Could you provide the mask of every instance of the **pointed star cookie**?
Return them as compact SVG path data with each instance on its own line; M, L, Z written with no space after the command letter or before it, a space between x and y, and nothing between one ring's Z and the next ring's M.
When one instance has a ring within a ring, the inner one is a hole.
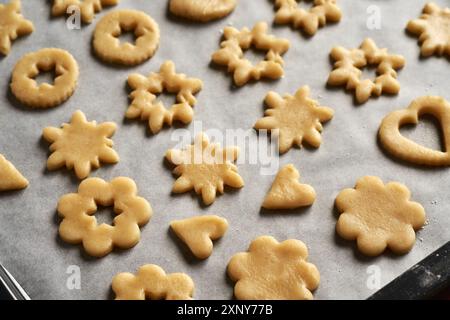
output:
M298 181L300 177L298 170L291 164L285 166L280 170L275 179L270 190L265 199L262 205L263 208L270 209L293 209L306 206L309 206L313 204L316 198L316 194L314 189L310 185L302 184Z
M0 154L0 191L6 191L23 189L27 187L29 183L25 177L16 169L12 163L7 160L4 156Z
M170 224L171 228L175 233L189 248L194 255L195 256L200 259L206 259L212 254L213 246L213 240L216 240L222 237L226 232L228 228L228 224L227 220L217 216L211 215L207 216L199 216L187 219L174 221Z
M27 35L34 31L34 27L31 21L27 20L22 16L21 11L21 4L20 0L13 0L8 4L0 4L0 53L4 55L8 55L10 51L11 47L11 42L20 36Z

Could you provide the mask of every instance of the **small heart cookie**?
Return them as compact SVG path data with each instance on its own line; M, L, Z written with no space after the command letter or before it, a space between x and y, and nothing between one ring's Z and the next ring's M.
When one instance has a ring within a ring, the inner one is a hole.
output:
M212 254L213 246L212 240L216 240L222 237L226 232L228 228L228 223L226 219L212 215L207 216L200 216L182 220L173 221L170 225L175 234L185 243L196 257L200 259L206 259Z
M385 150L394 156L405 161L421 165L436 166L450 166L450 103L441 97L435 96L425 96L417 99L412 102L407 109L395 111L386 116L382 122L378 133L381 144ZM400 132L400 127L407 124L417 124L421 115L428 114L434 116L440 123L444 139L445 151L434 150L423 146L403 136Z
M316 196L315 190L310 185L302 184L298 181L300 177L298 170L291 164L285 166L280 170L275 179L270 190L265 199L262 205L263 208L268 209L293 209L306 206L310 206L314 203Z

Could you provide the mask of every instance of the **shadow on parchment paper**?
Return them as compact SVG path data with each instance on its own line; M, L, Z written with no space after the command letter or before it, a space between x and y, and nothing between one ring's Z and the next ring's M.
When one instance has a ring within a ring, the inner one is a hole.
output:
M227 270L227 268L225 268L224 274L224 278L226 285L230 287L231 290L230 291L231 293L229 297L230 300L236 300L235 296L234 295L234 290L235 282L232 281L228 275Z
M259 213L262 218L270 218L282 216L302 216L307 214L311 212L312 210L312 206L307 206L309 207L303 207L294 209L282 210L274 210L266 209L261 207Z

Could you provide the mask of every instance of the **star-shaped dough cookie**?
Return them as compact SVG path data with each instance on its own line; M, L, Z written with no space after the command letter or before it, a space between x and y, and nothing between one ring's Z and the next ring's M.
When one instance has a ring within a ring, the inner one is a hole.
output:
M182 150L172 149L166 153L166 159L175 165L174 173L179 177L174 184L172 191L175 193L183 193L194 189L197 194L201 194L203 201L207 206L215 202L216 192L224 193L224 184L234 188L240 188L244 186L244 181L237 172L237 168L232 162L236 161L238 154L238 147L227 147L223 149L216 144L211 144L205 134L199 134L195 139L194 144L189 146Z
M421 54L426 57L435 54L441 56L445 54L450 57L450 8L441 8L436 4L432 2L426 4L423 10L423 13L419 19L408 21L407 30L415 35L419 36L419 41L421 45Z
M47 168L50 170L55 170L60 168L65 165L69 169L74 169L76 174L79 179L84 179L89 175L92 169L100 167L100 162L109 163L113 164L119 162L119 157L116 152L112 149L113 141L109 138L115 133L116 127L115 123L109 122L98 124L94 121L88 122L84 114L80 111L76 111L73 115L70 124L62 124L62 128L50 127L45 128L43 132L44 139L51 143L50 148L51 154L47 162Z
M279 152L282 154L290 150L292 146L296 145L300 147L304 141L310 145L317 148L321 145L321 139L322 123L328 121L333 117L334 111L327 107L320 106L318 102L309 98L310 90L308 86L304 86L297 91L294 96L288 95L282 97L278 94L274 92L269 92L266 97L265 102L269 109L266 110L265 117L257 121L254 128L258 130L264 129L269 130L279 129Z
M397 182L391 182L385 185L378 177L367 176L358 180L355 188L342 190L336 198L336 207L341 212L336 227L338 234L346 240L356 240L358 248L363 254L370 256L376 256L380 254L388 247L395 253L402 254L411 250L415 241L415 232L425 224L425 212L423 207L418 203L410 200L410 192L406 186Z
M111 6L119 4L119 0L65 0L54 0L52 10L52 16L59 16L67 14L68 7L75 6L80 8L81 18L84 23L91 23L95 17L95 13L100 12L104 6Z
M12 163L7 160L4 156L0 154L0 191L6 191L23 189L27 187L29 183L25 177L16 169Z
M20 0L13 0L8 4L0 4L0 53L5 55L9 54L11 47L11 42L20 36L26 35L31 33L34 31L34 27L31 21L27 20L22 16L21 11L21 4Z

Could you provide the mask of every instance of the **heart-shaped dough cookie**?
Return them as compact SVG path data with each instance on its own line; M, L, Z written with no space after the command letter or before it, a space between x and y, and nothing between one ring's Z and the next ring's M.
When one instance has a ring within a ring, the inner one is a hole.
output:
M382 146L392 155L405 161L421 165L436 166L450 166L450 103L443 98L438 96L425 96L416 99L411 103L407 109L395 111L387 115L382 122L379 131L379 138ZM427 114L434 116L440 122L444 140L444 151L434 150L423 146L403 136L400 132L400 127L407 124L418 124L420 116Z

